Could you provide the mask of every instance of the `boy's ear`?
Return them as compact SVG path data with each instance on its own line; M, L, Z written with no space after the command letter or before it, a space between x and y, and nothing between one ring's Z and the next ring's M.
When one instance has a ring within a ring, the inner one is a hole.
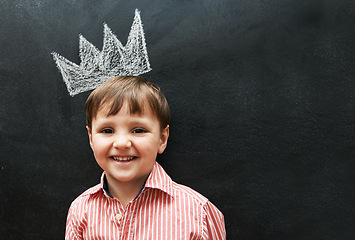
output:
M160 145L158 151L159 154L162 154L164 151L167 145L167 143L169 135L169 125L166 125L168 126L164 129L163 130L161 134Z
M87 132L88 130L88 135L91 148L93 147L92 144L92 136L91 129L87 126L86 125Z

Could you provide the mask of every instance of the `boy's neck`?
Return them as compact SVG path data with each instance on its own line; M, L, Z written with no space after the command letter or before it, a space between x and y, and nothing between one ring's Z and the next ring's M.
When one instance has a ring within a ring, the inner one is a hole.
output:
M125 208L129 202L135 199L135 198L140 192L148 176L144 178L136 180L137 181L131 182L121 182L116 180L116 179L106 175L108 187L108 192L109 190L110 195L119 200L123 206Z

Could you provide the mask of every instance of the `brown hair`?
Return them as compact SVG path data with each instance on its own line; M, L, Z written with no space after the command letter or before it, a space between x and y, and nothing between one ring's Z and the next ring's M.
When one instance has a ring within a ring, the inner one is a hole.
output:
M118 77L113 77L105 82L91 93L88 98L85 105L86 119L88 128L91 129L92 125L92 121L96 116L99 111L103 108L107 108L107 116L113 115L117 114L125 103L127 103L131 114L143 114L145 106L149 106L151 110L155 115L160 123L161 131L169 124L170 118L170 110L166 99L158 86L139 76L120 76Z

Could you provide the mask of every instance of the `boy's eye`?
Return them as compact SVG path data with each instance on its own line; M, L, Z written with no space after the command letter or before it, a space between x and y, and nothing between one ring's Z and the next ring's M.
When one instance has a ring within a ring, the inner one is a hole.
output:
M103 129L99 132L104 133L108 134L113 133L113 130L111 129Z
M146 131L147 130L140 128L136 128L138 129L134 129L133 132L134 133L145 133Z

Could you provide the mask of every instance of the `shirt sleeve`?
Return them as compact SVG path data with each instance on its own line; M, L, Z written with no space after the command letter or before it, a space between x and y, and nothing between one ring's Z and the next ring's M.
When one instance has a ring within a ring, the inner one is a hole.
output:
M83 224L82 221L79 220L78 216L78 212L77 212L75 207L72 205L69 210L67 218L66 229L65 236L65 240L81 240L83 239L82 232L83 228Z
M204 238L202 239L217 240L222 240L226 239L226 232L224 218L223 214L210 202L208 201L204 207L205 214L204 219L203 234Z

